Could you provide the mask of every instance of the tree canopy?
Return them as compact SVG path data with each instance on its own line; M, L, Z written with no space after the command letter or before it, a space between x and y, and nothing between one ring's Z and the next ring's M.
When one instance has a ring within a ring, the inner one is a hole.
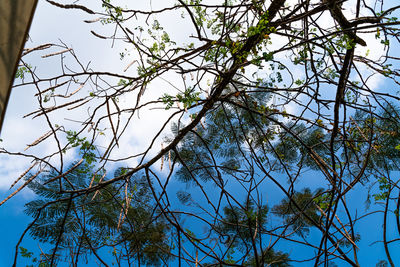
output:
M42 264L56 265L66 262L75 267L90 258L101 265L138 266L344 266L361 266L372 245L382 250L373 263L377 266L395 265L400 259L394 252L400 233L398 172L400 156L399 58L396 53L399 46L399 6L388 0L245 0L207 1L203 0L145 1L147 5L113 0L95 1L85 4L78 1L68 4L47 0L48 4L72 14L79 13L92 28L85 36L109 45L109 51L87 60L83 54L64 42L43 44L24 50L14 88L32 88L38 107L26 116L44 124L48 129L21 152L3 148L0 152L11 158L29 158L32 164L14 183L17 187L0 205L27 186L38 196L24 206L33 219L17 244L14 266L19 258L32 256L22 245L24 236L28 233L37 240L51 245L51 250L42 254ZM119 61L112 71L102 69L100 62L107 53ZM47 57L54 59L54 68L48 72L42 72ZM379 233L379 239L371 240L364 223Z

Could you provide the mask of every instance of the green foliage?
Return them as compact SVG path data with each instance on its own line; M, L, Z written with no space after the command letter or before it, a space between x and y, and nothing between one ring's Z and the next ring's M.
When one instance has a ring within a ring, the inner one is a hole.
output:
M39 259L36 257L34 257L34 253L29 251L25 248L20 246L19 248L21 257L28 259L31 259L32 263L34 263L35 264L27 265L25 266L28 267L35 267L33 266L42 267L49 267L51 266L50 259L51 255L47 254L45 254L42 252Z
M272 52L266 53L268 52L263 52L263 58L265 61L269 61L273 60L273 54Z
M284 219L284 223L290 227L295 233L301 236L306 236L310 231L310 227L321 222L322 218L316 205L315 200L316 197L321 194L322 189L319 189L312 193L309 188L305 188L300 191L293 194L290 198L286 198L282 200L280 204L276 205L272 208L272 213Z
M120 160L142 157L131 170L150 170L154 176L163 175L153 171L155 161L168 159L174 166L165 182L160 178L156 186L139 173L128 177L129 170L119 168L113 176L120 178L95 188L100 182L108 180L104 168L94 171L97 155L94 141L82 136L83 131L65 131L67 144L60 152L73 147L85 161L58 180L44 184L65 171L63 163L59 173L53 170L31 182L29 186L38 197L26 205L26 213L38 218L29 233L39 241L57 245L63 255L58 260L65 259L68 250L79 249L76 255L81 258L103 247L117 260L134 260L140 265L164 265L176 254L189 265L199 258L216 260L215 265L290 266L289 254L277 250L277 242L298 243L316 249L315 265L336 266L331 261L351 257L345 248L354 249L352 241L360 241L360 235L351 231L353 240L346 239L342 231L351 227L350 218L360 219L346 209L348 220L342 223L337 216L346 205L345 194L357 186L369 183L375 201L389 200L389 194L397 187L390 174L400 168L399 109L389 103L390 93L367 86L368 77L362 77L366 69L397 82L396 58L388 52L397 37L397 17L389 15L398 7L378 12L364 4L357 8L359 17L348 21L341 11L341 4L331 0L316 6L312 1L301 1L290 6L287 1L229 0L211 4L198 0L181 0L173 6L128 9L116 5L110 0L102 0L99 22L115 30L99 38L112 39L112 46L122 40L125 46L118 58L137 64L137 72L122 74L93 70L78 60L76 53L69 53L82 69L78 71L66 64L69 60L62 58L62 75L43 79L37 74L34 82L45 103L55 98L54 89L43 89L42 84L56 84L67 77L73 82L83 79L94 91L86 98L93 103L111 95L114 99L131 99L136 92L136 106L117 105L120 137L130 129L129 124L133 115L153 104L163 103L166 111L177 106L182 116L177 123L172 123L172 137L166 139L169 151L153 154L154 144L164 131L164 127L142 154L130 155ZM375 29L377 38L388 53L376 61L351 52L359 44L358 35ZM189 44L178 46L162 21L177 10L191 24L190 42L178 35ZM144 91L155 79L167 81L178 93L164 94L156 100L138 103ZM313 191L307 187L297 192L295 183L318 171L324 188ZM195 192L179 190L176 197L185 207L181 210L169 196L168 181L181 182ZM269 211L264 198L277 188L285 193L285 197ZM90 109L90 122L101 126L103 105ZM319 249L312 238L306 239L315 225L323 233ZM185 225L190 216L200 221L205 230ZM26 65L18 69L16 77L22 79L31 67ZM110 146L102 163L110 167L112 160L107 158L115 147ZM191 128L183 128L189 119L201 122ZM83 5L60 5L65 8L86 10ZM168 80L181 75L183 87ZM22 257L31 258L34 254L20 247ZM327 26L322 21L330 14L335 23ZM47 159L54 159L54 155L41 158L44 167ZM73 108L63 104L57 103L56 108ZM190 82L184 79L187 74L194 75ZM173 226L180 237L173 237ZM163 190L158 199L156 190ZM43 109L41 115L53 110ZM271 46L276 36L279 41Z
M375 194L373 194L375 201L384 200L386 200L389 195L389 191L391 188L391 186L389 182L386 177L380 177L379 179L378 177L379 189L379 193Z
M345 34L338 38L336 42L337 48L341 49L339 50L341 51L345 51L354 48L356 44L355 41L350 38L349 35Z
M352 242L351 242L346 238L344 237L340 240L339 240L338 244L343 247L349 248L353 246ZM358 232L356 235L355 233L354 239L351 241L354 241L356 243L360 241L361 240L361 236Z
M66 131L67 136L66 137L66 138L68 142L71 146L72 148L79 147L79 152L81 156L82 154L84 161L85 159L85 164L89 165L93 164L96 160L96 155L94 151L97 148L84 137L80 138L78 135L75 131Z
M21 256L25 258L31 258L33 254L33 252L29 252L26 248L20 247L19 246Z
M18 77L18 79L22 79L22 81L25 77L25 74L30 73L30 69L32 69L32 66L28 64L25 66L19 66L16 72L15 76L16 80Z
M178 149L179 156L178 161L184 161L185 165L177 171L177 177L183 181L191 181L198 178L204 181L208 181L213 180L217 177L222 177L217 173L228 174L232 174L238 171L241 165L241 158L239 146L247 142L247 136L250 137L256 129L250 122L254 120L250 112L240 109L233 105L226 103L215 108L207 117L204 127L197 127L195 132L188 133L182 141ZM239 99L234 99L241 104L250 104L255 108L258 104L265 100L268 96L254 94L254 97L248 96L244 103ZM178 125L174 124L171 131L175 134L179 133ZM172 104L172 98L165 97L165 101ZM196 99L188 97L188 104ZM226 89L226 94L231 94L230 89ZM242 129L246 131L245 135L241 134ZM216 158L211 157L210 152L214 154ZM218 160L218 166L215 165Z
M102 171L95 173L86 165L82 164L61 179L62 190L57 180L46 185L42 183L58 175L54 171L40 177L28 186L39 197L25 205L27 214L39 218L29 231L32 237L42 242L53 244L59 243L59 249L68 254L68 250L80 247L80 257L91 253L91 247L95 248L106 247L114 248L120 246L126 248L116 255L124 259L135 259L147 265L159 265L170 258L169 254L170 248L168 241L170 229L155 207L151 200L151 194L147 181L144 177L136 176L118 183L106 186L101 193L97 191L75 197L69 193L65 193L66 190L76 190L86 188L99 182L105 174ZM115 171L115 177L122 175L127 172L122 168ZM45 205L51 201L51 205Z
M166 105L165 109L167 110L171 108L174 104L175 102L180 103L182 103L185 109L189 108L200 100L199 96L201 92L195 92L192 88L188 87L185 91L184 93L178 94L177 94L175 98L167 94L165 94L159 99Z
M262 232L264 231L264 227L267 221L268 207L265 205L260 207L256 206L254 202L250 201L243 204L244 209L237 206L227 207L224 208L224 217L221 222L217 227L218 231L229 238L228 244L238 248L240 251L245 251L251 246L254 238L258 243Z
M264 250L260 256L259 255L259 260L260 266L282 267L288 267L293 266L289 263L290 261L289 254L281 252L282 251L275 251L274 249L270 248L265 250ZM257 266L257 265L254 258L253 258L244 265L247 266Z
M374 266L377 267L388 267L389 265L387 261L385 260L381 260Z
M225 245L229 247L224 260L225 263L237 263L234 257L236 247L240 252L252 251L254 242L256 244L261 243L267 222L268 208L266 205L261 206L257 206L252 200L245 202L243 206L226 206L224 209L224 216L216 227L216 230L227 238ZM268 248L258 254L258 265L256 262L256 258L250 254L244 264L244 266L263 266L286 267L291 266L289 263L290 259L288 254Z
M319 169L319 165L315 161L308 149L312 148L322 159L326 160L330 155L328 144L328 139L329 137L326 133L320 126L308 127L300 123L295 124L291 123L287 123L286 128L291 129L291 133L283 131L279 134L279 140L273 148L273 152L282 162L287 163L286 167L290 168L291 164L298 163L297 165L304 165L312 169ZM317 121L317 125L323 122ZM299 138L302 142L298 142ZM292 135L296 135L296 138Z
M398 145L398 138L400 135L400 115L398 108L391 104L387 104L377 115L379 118L365 112L357 112L351 125L348 130L350 136L350 140L355 140L347 145L352 152L349 156L349 163L357 162L357 158L364 154L369 150L370 158L367 165L368 173L363 178L364 181L370 181L371 173L373 177L377 177L377 181L379 186L379 192L374 195L375 200L381 200L386 199L390 184L387 178L383 177L381 173L387 173L387 171L395 171L399 170L400 158L400 151L396 148ZM354 169L359 169L358 163L351 166Z
M123 21L123 15L122 8L118 6L114 6L112 5L110 0L103 0L102 2L102 6L105 10L108 16L108 17L101 19L101 23L104 24L110 24L119 22Z
M321 209L325 211L330 209L335 203L335 201L331 201L331 196L329 192L325 192L325 193L317 195L316 196L314 199L315 204L319 206ZM320 191L322 190L317 190Z

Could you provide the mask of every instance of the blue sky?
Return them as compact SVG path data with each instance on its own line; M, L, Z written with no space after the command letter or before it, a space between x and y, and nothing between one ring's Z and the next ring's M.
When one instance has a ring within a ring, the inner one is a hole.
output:
M83 60L87 62L91 60L95 67L103 70L122 71L129 62L129 59L119 61L119 52L125 48L117 45L111 50L111 42L101 42L88 32L93 29L94 25L81 22L88 17L78 11L67 11L53 7L44 1L39 2L30 33L31 42L26 46L34 46L41 43L58 42L59 38L75 49ZM23 115L35 109L36 105L31 98L35 88L14 88L12 93L1 136L3 140L3 145L12 150L22 150L30 143L40 136L45 128L44 120L21 119ZM16 242L31 219L23 213L23 204L34 196L29 191L25 190L0 207L0 226L3 232L0 255L0 266L9 266L12 260ZM383 246L378 243L372 245L371 243L380 239L382 219L378 214L358 223L356 228L362 235L362 240L359 244L360 250L359 259L362 266L374 266L379 259L385 258ZM143 147L143 136L149 136L158 130L158 125L145 123L143 121L155 121L169 116L169 114L155 110L150 113L141 114L145 118L136 124L130 140L126 140L119 153L123 154L129 151L139 150ZM18 176L29 164L29 160L19 160L11 159L0 156L0 197L3 198L9 194L8 188L14 178ZM59 58L50 58L39 62L29 62L34 65L38 64L39 73L44 76L48 76L52 74ZM348 198L351 207L358 210L361 215L365 209L365 190L359 190ZM303 183L297 185L298 189L309 186L313 189L319 187L319 176L312 172L304 173ZM269 206L273 206L282 195L272 184L266 184L272 188L266 197ZM307 255L309 250L283 245L277 248L299 255ZM36 253L39 252L36 241L28 237L21 245ZM372 86L384 88L393 86L392 82L388 84L378 77L371 81ZM400 254L397 254L398 244L393 242L390 247L395 262L400 262ZM63 125L74 125L73 123L65 120L65 116L58 114L56 120L62 121ZM47 152L52 150L51 144L38 149L32 149L31 153L40 153L41 148ZM374 44L371 54L380 55L382 46ZM184 26L180 33L176 34L175 39L183 38L186 29ZM72 161L76 154L72 153L66 156L66 161ZM303 264L294 264L294 266L309 266L308 262ZM395 226L388 232L395 234ZM157 147L158 150L162 141L158 140ZM154 97L153 93L149 93L148 98ZM30 132L34 130L34 136L26 133ZM194 229L197 225L191 225ZM165 17L160 19L169 20ZM102 51L112 51L106 53Z
M0 266L10 266L14 258L15 246L24 230L33 219L23 213L23 204L31 198L22 195L18 195L0 208L0 228L3 229L2 241L0 243ZM371 244L381 238L382 215L378 213L358 223L355 228L357 232L362 234L362 241L356 244L361 248L358 255L361 266L374 266L381 259L385 259L385 254L383 246L379 243ZM306 258L313 255L313 252L300 246L286 245L284 242L275 248L289 253L294 256ZM352 194L348 200L350 204L349 209L356 207L362 214L365 208L365 191L358 194ZM27 235L21 245L23 247L34 253L35 256L39 255L40 251L38 247L39 243L31 238ZM277 191L271 191L267 196L268 204L272 206L283 195ZM198 231L201 235L201 229L195 224L193 220L189 219L184 223L186 227L194 232ZM390 248L394 262L400 262L400 256L397 252L398 246L395 242ZM188 189L181 184L172 181L170 195L172 196L176 191ZM317 187L318 176L314 176L314 178L309 180L304 186ZM320 234L313 230L308 240L312 242L313 240L318 241ZM24 266L30 262L19 256L17 266ZM389 231L389 235L396 234L397 230L393 226ZM297 263L292 266L310 266L310 263ZM201 194L193 192L193 199L201 198ZM91 260L87 266L99 266ZM50 247L40 243L40 247L44 250ZM177 201L172 198L172 202L179 205ZM111 262L111 257L106 257ZM388 224L394 226L394 222ZM212 186L208 190L213 190ZM356 192L364 191L360 188L361 190ZM271 188L274 188L271 183ZM375 210L372 207L371 211Z

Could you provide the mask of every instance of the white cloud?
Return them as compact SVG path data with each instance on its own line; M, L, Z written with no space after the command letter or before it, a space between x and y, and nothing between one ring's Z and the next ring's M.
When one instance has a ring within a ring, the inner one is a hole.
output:
M112 35L114 31L114 25L102 25L98 23L83 23L84 19L96 19L97 16L90 15L78 10L67 10L58 8L40 0L31 29L30 35L32 42L28 42L27 46L32 47L44 43L59 43L58 38L72 47L85 66L91 61L91 66L96 69L121 73L132 60L131 56L126 56L121 62L119 53L125 51L126 44L117 40L111 50L112 41L100 40L89 32L93 30L100 34L108 36ZM3 145L11 151L22 151L29 144L48 130L47 122L43 117L39 119L21 119L24 115L38 108L38 103L33 95L37 92L34 86L16 87L11 96L7 114L2 133ZM142 152L149 146L151 140L149 138L159 131L165 121L175 109L167 110L163 109L163 105L158 104L146 107L139 111L140 119L135 114L123 137L119 141L119 147L112 153L111 157L123 157ZM171 38L179 44L196 42L195 38L187 37L195 31L187 14L185 20L180 20L181 12L172 11L156 17L170 34ZM39 57L44 54L59 51L59 48L53 48L47 52L35 52L25 59L33 66L38 66L37 73L42 78L50 77L61 71L60 56L51 57L44 59ZM2 157L0 161L3 176L8 176L1 180L0 188L4 188L29 165L29 160L25 161ZM62 125L68 130L79 128L81 124L69 120L82 121L87 117L87 109L80 109L68 113L58 112L51 114L52 123ZM165 92L175 96L178 92L173 86L159 79L150 84L142 98L142 102L159 99ZM372 33L361 36L367 40L371 59L376 60L381 55L382 47ZM174 1L138 1L133 8L158 9L173 5ZM35 148L28 150L29 153L54 153L58 149L52 137ZM119 99L120 108L132 108L136 101L136 91ZM108 127L106 135L98 138L100 146L106 147L113 137L108 120L104 119L101 127ZM169 133L169 125L156 141L149 155L153 155L161 148L162 136ZM179 75L170 73L163 76L168 81L183 88ZM278 47L288 40L271 35L273 42L271 49ZM86 95L93 89L87 84L76 96ZM299 78L303 77L303 71L298 68L292 68L293 75ZM100 2L94 1L86 4L90 4L90 8L101 10ZM378 86L381 78L377 76L370 81L372 87ZM65 162L73 160L76 154L68 152L65 156ZM334 23L330 20L325 20L330 15L326 14L319 19L324 21L328 26ZM126 73L131 74L137 72L135 63ZM282 53L277 59L289 61L286 53ZM361 55L366 53L365 48L357 48L357 52ZM295 113L297 109L293 106L288 106L287 111ZM202 87L207 88L206 80L213 77L205 77L202 82ZM134 28L138 22L131 22L126 26ZM125 164L136 164L138 159L133 159ZM62 133L60 137L62 144L65 144L65 137ZM121 7L126 5L132 1L121 1ZM74 83L68 91L73 91L78 85ZM104 108L96 117L106 115ZM128 52L133 56L136 52L130 48ZM121 120L127 119L128 114L123 116ZM71 63L67 56L65 63ZM116 111L115 107L110 105L112 111ZM66 87L57 89L57 91L65 90ZM85 131L86 136L93 133ZM264 70L266 76L270 71ZM114 115L113 124L117 122ZM352 12L350 7L346 12ZM154 18L149 18L150 24ZM190 74L187 81L190 83ZM52 160L56 162L57 156Z
M128 55L121 62L119 52L125 52L126 44L116 40L116 42L100 40L89 32L93 30L100 35L111 36L114 31L114 25L88 24L82 21L86 19L96 19L96 16L89 15L79 10L66 10L55 7L44 1L39 2L31 28L29 41L26 47L33 47L45 43L60 43L59 39L72 48L85 66L90 60L93 69L118 73L122 73L125 68L132 60ZM33 95L37 92L35 86L14 87L11 97L1 136L4 141L1 145L11 152L23 151L28 145L48 131L47 122L43 116L39 118L21 118L26 114L39 108L36 99ZM146 107L139 111L140 119L135 115L124 135L119 142L119 147L114 150L110 157L120 158L144 151L150 144L150 137L160 130L161 126L174 110L166 111L161 104ZM45 51L34 52L23 59L33 66L40 78L53 77L61 72L60 55L42 59L42 55L56 52L63 49L55 47ZM171 39L186 44L193 42L194 38L187 38L194 29L190 23L182 23L182 20L170 20L175 16L181 16L176 12L169 12L156 17L166 30L171 32ZM0 185L0 189L6 189L29 165L31 160L2 156L0 162L2 179ZM87 115L85 108L66 112L55 111L49 115L53 124L63 125L66 130L78 129L81 125L78 121L84 121ZM151 83L142 98L142 102L158 99L165 93L169 93L174 96L178 93L173 87L164 81L159 80ZM39 156L56 152L58 148L53 136L38 145L25 151ZM143 1L135 4L134 9L160 9L164 7L173 5L173 1L160 1L151 3ZM98 138L98 147L106 147L113 137L108 120L106 118L100 126L108 128L106 135ZM136 91L121 98L119 104L121 109L126 108L132 108L136 102ZM167 126L163 134L156 141L149 155L153 155L160 148L163 136L169 132L171 127ZM72 162L78 154L71 152L64 154L64 163ZM92 90L88 84L76 96L85 96ZM164 78L169 80L172 84L176 84L178 77L168 73ZM80 67L71 60L67 52L63 63ZM99 2L91 2L89 7L95 10L101 9ZM61 146L65 145L65 134L59 133ZM133 64L126 73L135 73L137 65ZM56 88L56 93L62 93L66 91L67 86ZM137 158L123 163L130 164L137 164ZM97 118L106 114L105 108L98 113ZM53 157L52 162L59 166L57 155ZM69 92L74 91L78 84L72 84ZM117 111L114 106L110 104L111 112ZM121 7L131 1L121 1ZM135 50L128 50L133 57ZM55 105L51 100L46 106ZM82 136L92 134L85 131ZM58 100L57 105L66 101ZM121 115L122 121L128 117ZM137 27L134 23L128 27ZM112 121L116 124L116 115ZM153 19L149 18L150 24Z

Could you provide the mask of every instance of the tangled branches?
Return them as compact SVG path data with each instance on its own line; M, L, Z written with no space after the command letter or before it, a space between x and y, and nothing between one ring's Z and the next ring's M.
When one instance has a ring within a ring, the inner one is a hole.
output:
M105 71L82 60L76 50L64 43L50 43L25 50L19 80L13 87L34 88L39 107L25 116L44 122L49 129L26 148L27 152L0 151L10 157L29 157L33 164L22 176L26 181L16 191L28 186L40 197L26 205L26 211L35 218L26 231L43 242L49 242L55 246L44 260L52 265L68 257L75 267L85 255L91 254L105 266L112 256L118 264L212 266L271 266L347 264L354 266L362 265L365 242L377 242L374 246L384 245L386 261L393 266L395 260L390 252L390 246L398 241L398 233L387 229L393 219L400 230L398 211L398 181L394 174L399 168L399 95L395 89L399 82L398 59L394 54L398 41L398 7L382 1L370 5L364 0L344 1L222 1L218 3L196 0L180 0L174 5L159 3L151 8L126 7L104 0L101 7L49 3L70 12L85 11L85 23L93 26L90 37L109 43L118 51L122 66L115 66L116 71ZM43 58L60 57L61 67L55 75L42 74L31 65L38 53ZM377 212L381 212L384 222L380 240L370 240L358 225L374 221ZM30 149L51 146L52 153L27 154ZM369 210L360 213L360 196L369 201ZM98 252L112 247L112 255L103 257Z

